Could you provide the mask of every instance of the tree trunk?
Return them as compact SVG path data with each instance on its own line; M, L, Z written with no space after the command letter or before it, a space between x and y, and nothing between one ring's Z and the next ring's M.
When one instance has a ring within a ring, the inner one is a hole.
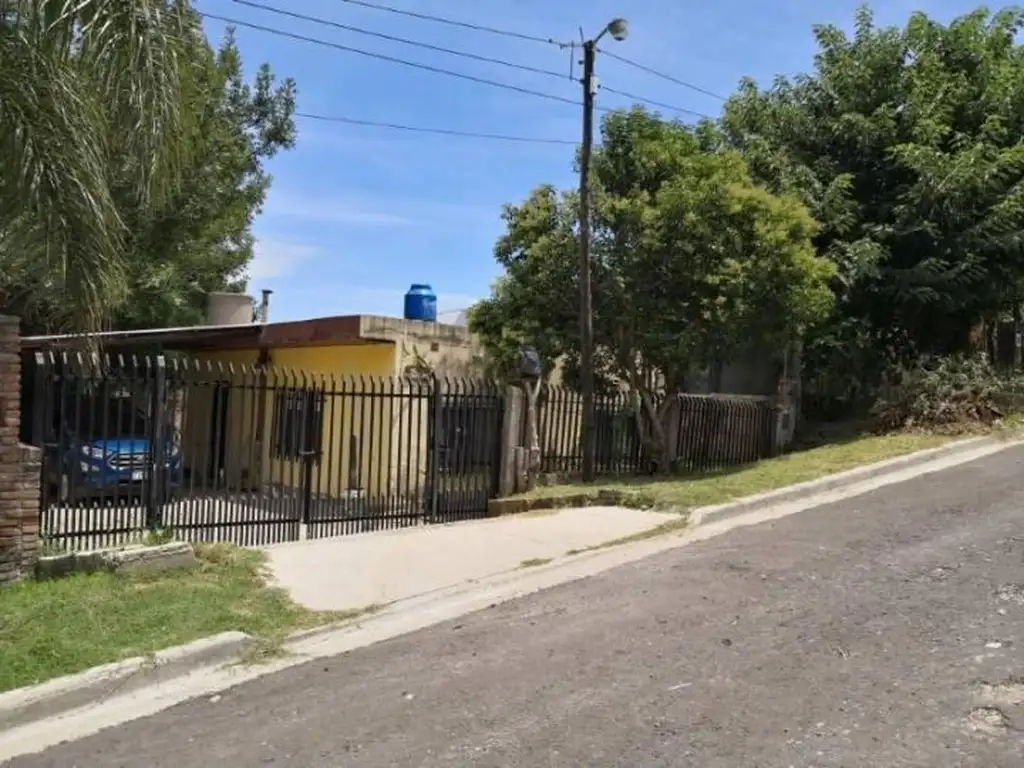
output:
M1022 359L1022 339L1021 316L1021 303L1017 287L1014 285L1012 304L1013 347L1013 367L1014 371L1020 370Z
M675 394L667 394L660 403L655 403L655 398L649 389L643 387L638 391L640 407L637 411L638 428L645 448L651 460L651 472L660 474L669 472L674 464L674 452L669 442L669 432L666 428L667 416L675 411L673 407L677 401Z

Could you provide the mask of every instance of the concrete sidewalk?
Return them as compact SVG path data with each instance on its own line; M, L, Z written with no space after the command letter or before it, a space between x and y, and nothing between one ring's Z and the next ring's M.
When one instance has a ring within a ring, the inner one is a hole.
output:
M678 517L670 513L609 507L555 510L508 517L435 526L420 527L274 545L266 548L277 585L288 590L296 601L313 610L346 611L391 603L558 558L573 550L584 549L653 529Z

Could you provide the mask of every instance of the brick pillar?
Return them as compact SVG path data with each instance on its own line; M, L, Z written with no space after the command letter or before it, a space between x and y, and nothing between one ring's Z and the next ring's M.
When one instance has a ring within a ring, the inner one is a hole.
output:
M12 582L32 573L39 549L40 449L19 444L21 412L20 391L21 367L19 319L0 315L0 585Z

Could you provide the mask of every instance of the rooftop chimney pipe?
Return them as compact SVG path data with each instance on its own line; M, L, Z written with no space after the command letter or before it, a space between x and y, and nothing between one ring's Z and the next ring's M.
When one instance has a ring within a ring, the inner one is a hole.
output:
M273 291L269 289L263 289L261 292L262 296L260 308L260 323L266 325L269 321L269 310L270 296L272 295Z

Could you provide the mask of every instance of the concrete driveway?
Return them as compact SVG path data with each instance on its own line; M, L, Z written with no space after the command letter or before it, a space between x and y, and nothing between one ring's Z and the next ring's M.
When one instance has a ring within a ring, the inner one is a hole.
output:
M288 590L296 601L315 610L344 611L382 605L516 569L538 565L566 555L570 551L581 550L646 531L677 518L667 513L608 507L593 507L584 509L546 511L503 518L418 527L272 545L266 548L277 584Z
M323 767L578 766L741 768L1018 768L1024 764L1024 510L1024 449L1014 448L985 459L754 527L744 528L437 626L333 657L318 659L10 763L11 768L86 766L93 768L205 768L210 765Z

